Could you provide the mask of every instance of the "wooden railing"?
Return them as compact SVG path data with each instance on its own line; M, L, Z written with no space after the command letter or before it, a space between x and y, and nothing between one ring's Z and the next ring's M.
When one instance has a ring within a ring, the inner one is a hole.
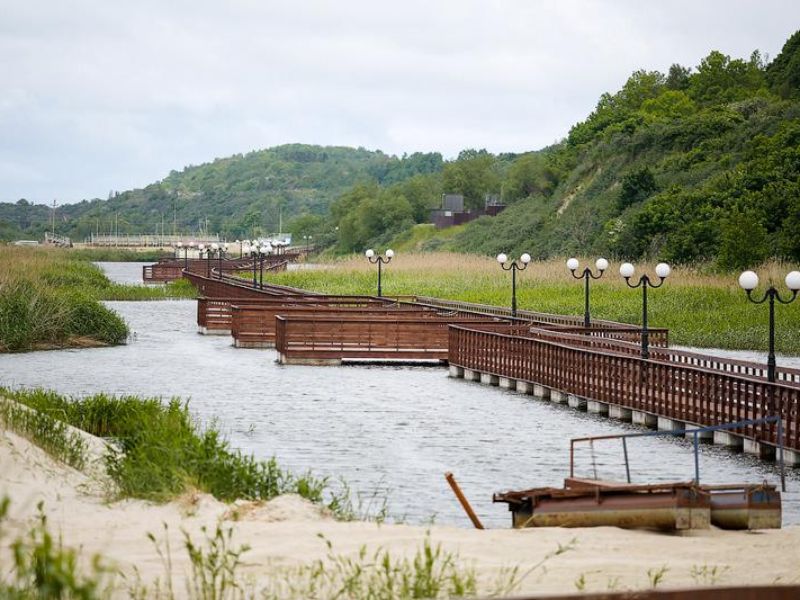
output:
M448 325L453 324L470 324L490 320L486 317L440 316L412 317L408 318L395 315L379 316L349 317L339 315L335 317L276 316L276 346L281 362L288 362L306 359L314 360L369 359L391 359L410 360L433 359L445 360L448 355Z
M231 334L237 347L261 347L274 345L276 334L276 316L295 317L360 317L377 319L382 317L395 316L399 319L417 319L440 315L434 310L417 307L413 305L389 304L371 299L365 302L340 299L322 303L317 302L299 303L288 303L268 305L232 305L232 315Z
M504 307L459 301L449 300L424 296L416 296L416 301L420 303L449 308L454 310L474 312L506 317L511 317L512 313L511 309ZM545 324L579 327L584 327L584 316L561 315L523 310L517 310L516 317L521 320ZM590 327L593 329L611 327L616 328L639 329L636 325L596 319L591 321Z
M252 311L258 311L263 306L265 311L270 307L303 306L319 306L324 308L329 305L354 306L366 306L370 305L383 306L393 304L389 300L366 296L353 296L319 295L304 296L283 294L260 294L256 297L244 298L240 296L223 298L218 297L208 298L202 296L198 298L197 313L197 325L213 330L232 330L233 309L234 305L240 305Z
M561 392L699 425L714 425L775 415L782 416L784 427L784 443L789 448L800 449L800 386L793 386L725 371L659 360L645 360L630 353L616 352L574 344L574 340L565 339L560 342L549 339L508 334L455 324L450 327L449 353L448 358L451 365L518 380L536 383ZM744 437L771 444L778 444L775 424L744 427L740 432ZM602 344L626 344L600 338Z

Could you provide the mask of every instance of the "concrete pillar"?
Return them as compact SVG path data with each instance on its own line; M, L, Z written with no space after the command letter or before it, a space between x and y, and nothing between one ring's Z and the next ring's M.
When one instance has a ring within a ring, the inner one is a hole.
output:
M578 396L571 394L567 394L567 403L569 407L579 410L585 411L587 408L587 400Z
M480 382L486 384L496 386L499 384L499 380L498 376L487 373L480 373Z
M499 377L499 387L506 389L512 390L516 390L516 380L504 377Z
M528 394L534 394L534 384L526 381L516 380L516 390L521 393Z
M698 433L697 436L700 442L713 442L713 431L703 431L705 432ZM687 431L685 438L693 441L695 434L689 432L692 430L700 429L700 426L689 424L685 424L685 428Z
M790 467L795 467L800 466L800 452L795 451L784 448L783 454L785 466ZM776 462L779 458L776 448Z
M605 415L609 415L609 404L603 402L588 400L587 403L587 411L590 413Z
M713 431L713 440L714 444L728 447L736 449L742 449L743 445L743 438L740 436L725 430L721 431Z
M776 450L774 446L745 438L743 441L743 449L744 453L754 455L762 459L770 459L774 458Z
M611 404L608 409L608 413L610 418L615 418L627 422L631 422L632 418L632 411L619 405Z
M540 384L534 384L533 389L533 393L534 395L543 399L549 399L551 396L550 389Z
M449 365L449 376L455 378L464 378L464 371L463 367L459 367L454 365Z
M684 423L679 421L674 420L666 417L658 416L657 419L657 429L660 431L676 431L684 429Z
M646 412L633 410L631 413L632 421L633 424L640 425L651 428L655 428L657 425L657 419L656 415Z
M325 359L313 358L287 358L282 352L277 359L280 364L289 365L327 366L339 366L342 364L342 360L338 358Z
M480 372L465 368L463 371L463 376L465 380L472 381L480 381Z
M549 395L551 402L561 404L566 403L567 399L567 395L557 390L549 389Z

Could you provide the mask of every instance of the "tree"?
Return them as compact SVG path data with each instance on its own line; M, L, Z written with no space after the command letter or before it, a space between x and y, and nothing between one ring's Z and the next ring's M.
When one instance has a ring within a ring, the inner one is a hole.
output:
M664 90L658 97L646 100L642 106L642 111L646 114L657 118L672 119L676 119L687 116L695 112L696 108L694 103L688 95L682 91L670 90Z
M775 59L766 69L766 77L771 89L783 98L800 97L800 31L793 34L785 43L780 54Z
M720 232L720 245L718 255L718 263L721 268L728 270L743 270L755 267L760 264L770 255L769 240L767 231L753 211L745 211L735 208L726 219L722 221Z
M669 90L682 91L687 90L690 84L691 68L684 67L680 64L674 63L670 67L665 83L665 85Z
M558 184L558 176L554 169L550 167L546 158L539 153L531 153L522 156L513 162L509 168L503 183L503 201L512 202L523 198L541 195L550 196Z
M617 204L619 210L623 210L634 204L643 200L652 195L657 189L656 181L650 169L646 167L630 172L623 177Z

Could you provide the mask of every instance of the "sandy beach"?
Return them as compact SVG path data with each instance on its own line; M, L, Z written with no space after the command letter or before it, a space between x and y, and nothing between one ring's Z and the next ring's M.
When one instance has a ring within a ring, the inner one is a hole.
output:
M84 561L99 553L126 577L117 579L117 594L123 598L136 570L144 584L164 577L164 565L147 533L162 542L169 535L176 575L189 572L190 565L183 550L183 531L199 542L203 526L213 531L217 524L233 528L233 546L248 545L251 549L242 555L242 573L256 588L280 570L325 558L329 551L321 535L331 543L335 554L354 556L365 546L369 555L380 547L397 556L412 556L430 531L431 540L458 554L463 565L474 566L481 581L493 581L503 568L518 566L523 573L561 545L573 544L571 549L550 559L524 579L514 593L574 593L579 580L588 591L650 588L652 572L665 568L661 587L686 587L698 585L797 583L800 579L800 527L760 532L728 532L714 529L684 534L671 534L610 528L570 529L484 530L436 526L429 527L363 522L339 522L299 497L285 496L266 503L223 504L204 494L189 494L172 503L158 504L135 500L108 502L109 484L98 461L81 473L52 459L38 447L5 429L0 440L0 495L10 496L12 506L4 527L3 546L35 523L37 502L43 501L51 531L60 535L64 545L78 549ZM104 442L89 435L96 461L100 460ZM184 590L182 581L175 589Z

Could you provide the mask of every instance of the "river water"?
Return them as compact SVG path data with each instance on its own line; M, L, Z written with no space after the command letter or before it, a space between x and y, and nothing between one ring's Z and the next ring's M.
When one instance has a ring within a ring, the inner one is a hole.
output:
M546 485L560 486L569 469L569 438L641 430L631 425L580 412L526 395L448 377L442 367L357 365L334 367L278 366L274 349L234 349L227 336L203 336L196 333L195 301L180 301L106 303L129 323L133 335L126 346L0 355L0 386L45 387L76 396L100 392L184 398L200 422L217 421L234 446L264 459L274 455L282 466L298 473L309 469L319 475L345 480L368 503L371 496L387 497L391 516L413 523L434 522L470 526L442 475L451 470L486 526L507 527L511 521L504 504L492 504L492 492ZM693 477L692 444L675 438L646 438L629 442L633 482L688 480ZM776 466L711 445L702 445L700 456L701 478L705 483L779 481ZM576 452L577 475L625 479L620 441L598 443ZM800 523L800 477L790 470L784 505L784 523ZM107 271L117 281L141 281L141 263L115 264Z

